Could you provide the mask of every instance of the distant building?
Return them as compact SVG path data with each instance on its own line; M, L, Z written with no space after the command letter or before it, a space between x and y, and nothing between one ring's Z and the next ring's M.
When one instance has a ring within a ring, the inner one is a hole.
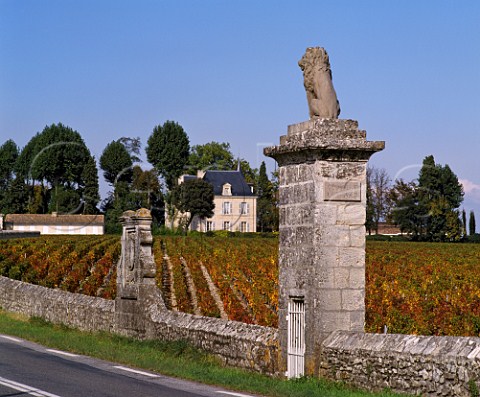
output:
M401 229L397 226L396 225L384 222L379 222L378 225L378 234L380 235L393 236L398 235L402 235ZM372 228L371 233L372 235L377 234L375 228Z
M210 231L221 230L245 232L256 232L256 227L257 219L256 215L257 205L257 197L253 192L253 187L248 184L239 168L234 171L224 171L216 170L198 171L196 176L190 175L184 175L179 178L179 184L189 179L196 178L202 179L213 186L215 207L214 214L211 218L201 219L194 216L189 229L203 232ZM174 222L175 227L179 224L182 214L180 214ZM166 224L171 224L171 220L167 219Z
M104 215L60 215L56 213L50 214L16 214L0 215L0 224L4 230L25 231L37 231L43 234L60 234L83 235L100 235L104 234Z

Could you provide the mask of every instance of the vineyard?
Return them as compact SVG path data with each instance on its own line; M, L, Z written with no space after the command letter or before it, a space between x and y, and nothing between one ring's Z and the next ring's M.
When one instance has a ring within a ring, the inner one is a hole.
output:
M402 333L432 335L480 335L480 252L478 245L463 244L368 242L366 270L366 332L383 332L386 325L389 333ZM278 239L183 237L155 237L153 249L157 266L157 281L167 306L172 310L223 318L263 325L277 327L278 284ZM120 240L118 236L43 236L39 238L0 241L0 275L52 288L56 288L111 299L115 298L116 264L120 254Z
M60 288L67 291L81 293L92 296L99 296L110 299L115 297L116 287L116 270L114 265L118 260L121 250L120 240L118 236L62 236L43 236L39 238L0 241L0 275L51 288Z

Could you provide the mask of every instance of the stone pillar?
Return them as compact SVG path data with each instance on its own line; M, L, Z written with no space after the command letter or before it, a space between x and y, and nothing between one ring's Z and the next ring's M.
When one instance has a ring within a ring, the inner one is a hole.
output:
M365 307L365 228L366 202L366 164L372 154L384 148L384 142L367 142L365 131L359 130L357 121L350 120L317 118L288 127L288 135L280 137L280 145L264 149L265 154L276 159L279 165L279 199L280 221L279 272L279 327L282 371L287 369L288 302L293 300L305 302L305 373L311 375L318 373L318 354L323 340L334 330L364 331Z
M121 257L117 265L117 293L115 303L115 326L119 332L131 336L143 336L146 331L146 326L143 309L147 300L152 297L159 299L156 283L156 267L152 253L153 237L151 231L152 218L149 210L145 209L135 211L125 211L120 219L123 228Z

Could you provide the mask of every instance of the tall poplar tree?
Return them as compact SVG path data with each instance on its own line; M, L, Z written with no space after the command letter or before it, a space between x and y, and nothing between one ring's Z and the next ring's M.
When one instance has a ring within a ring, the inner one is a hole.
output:
M99 203L100 199L99 189L98 172L94 156L90 156L84 168L82 176L84 186L83 187L83 193L82 197L83 205L83 214L95 214L98 212L97 205Z
M476 234L476 228L475 215L473 210L470 211L469 222L469 235L472 236Z
M257 230L262 232L269 231L267 232L277 230L277 213L275 189L273 184L269 179L267 174L265 162L262 162L260 166L257 182L257 190L256 192L258 197L257 204Z

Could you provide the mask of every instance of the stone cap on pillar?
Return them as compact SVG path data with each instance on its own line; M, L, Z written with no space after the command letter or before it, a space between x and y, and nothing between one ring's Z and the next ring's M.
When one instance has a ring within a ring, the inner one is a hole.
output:
M119 218L120 223L124 224L128 224L133 222L138 223L135 221L150 221L151 223L152 218L150 210L143 208L139 209L135 211L131 210L124 211L120 217Z
M354 120L316 118L311 120L288 126L287 135L280 136L280 145L264 148L264 154L277 160L279 165L313 161L318 160L345 161L367 161L371 155L384 149L385 141L366 141L366 131L358 129L358 122Z

